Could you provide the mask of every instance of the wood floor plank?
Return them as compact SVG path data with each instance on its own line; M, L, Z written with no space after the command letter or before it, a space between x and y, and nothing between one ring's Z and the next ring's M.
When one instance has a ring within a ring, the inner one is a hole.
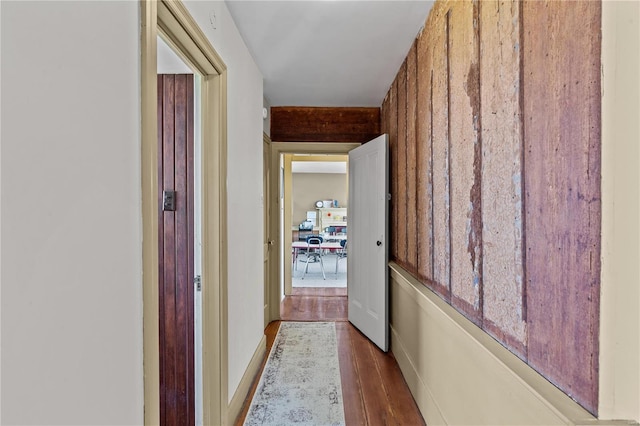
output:
M364 402L367 419L367 424L371 426L382 425L392 425L397 424L388 401L387 395L382 384L382 378L378 369L373 351L380 350L373 346L369 340L365 337L355 328L351 326L350 331L352 350L356 364L360 381L362 396Z
M360 380L352 349L350 334L350 330L353 326L346 322L337 322L336 327L337 337L343 400L345 416L345 421L347 425L363 425L367 424L363 398L362 397Z
M347 287L293 287L291 296L347 296Z
M286 297L281 305L281 316L283 320L300 321L336 321L336 328L341 380L346 426L404 425L425 425L424 421L403 378L393 354L382 352L347 320L347 298L343 296L320 296L296 295ZM252 386L243 408L235 423L236 426L241 426L244 421L266 359ZM275 321L268 325L265 331L267 338L267 353L269 353L281 322Z
M373 355L381 378L380 383L384 387L390 409L397 424L404 425L425 425L424 421L405 381L395 358L391 352L385 353L379 350L372 350Z
M347 304L346 297L342 296L286 296L281 304L281 319L288 321L347 321Z

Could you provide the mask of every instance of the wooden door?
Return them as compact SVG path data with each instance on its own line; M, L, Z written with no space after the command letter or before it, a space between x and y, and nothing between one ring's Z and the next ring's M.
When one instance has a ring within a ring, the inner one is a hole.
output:
M348 287L348 315L349 321L386 353L389 347L388 236L388 136L385 134L349 152L349 214L348 237L349 244L347 277Z
M193 75L158 75L158 163L159 241L159 286L160 420L162 425L195 425L194 364L194 246L193 133L194 123L193 104L194 84ZM173 207L165 195L174 193L175 197Z

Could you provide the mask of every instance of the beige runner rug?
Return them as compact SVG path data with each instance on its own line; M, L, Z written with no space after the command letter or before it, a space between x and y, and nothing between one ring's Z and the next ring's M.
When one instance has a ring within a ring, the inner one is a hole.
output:
M329 322L282 322L250 406L244 425L248 426L261 425L345 425L335 323Z

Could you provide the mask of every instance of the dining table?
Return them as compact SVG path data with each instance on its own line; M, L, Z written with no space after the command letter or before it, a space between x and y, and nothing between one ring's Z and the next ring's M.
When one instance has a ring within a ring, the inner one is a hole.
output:
M297 260L299 249L315 248L319 248L323 250L337 250L342 249L340 242L324 242L324 241L320 244L309 244L305 241L292 241L293 256L292 261L293 259L294 269L297 269Z

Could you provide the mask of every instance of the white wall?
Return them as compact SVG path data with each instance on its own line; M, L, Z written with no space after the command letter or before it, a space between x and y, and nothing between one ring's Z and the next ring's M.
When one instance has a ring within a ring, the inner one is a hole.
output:
M193 74L193 72L162 38L158 36L157 41L157 70L158 74Z
M135 2L2 2L1 6L2 56L2 187L1 192L2 220L1 251L2 273L2 424L142 424L143 416L140 143L139 3Z
M264 133L270 136L270 130L271 110L271 106L269 102L268 102L266 98L263 98L263 107L267 109L267 118L263 120L263 129Z
M2 327L1 314L0 316L0 425L2 422L2 391L1 393L2 385ZM0 189L2 186L2 158L1 154L2 150L2 117L0 113ZM1 312L2 302L2 296L1 298L2 290L2 252L1 250L2 246L0 237L0 312ZM2 235L2 204L1 189L0 192L0 236ZM0 3L0 27L1 29L2 15L2 7ZM0 46L2 45L2 32L0 29ZM0 65L0 83L2 80L2 68ZM0 101L2 98L2 90L1 88L2 84L0 84ZM2 49L0 48L0 64L1 62L1 53Z
M307 211L315 211L316 207L315 202L319 200L337 200L341 208L348 207L348 179L346 173L292 173L292 226L297 226L306 219ZM318 217L317 226L321 223Z
M228 383L228 395L231 399L264 333L263 322L263 214L261 198L263 189L262 162L263 121L262 117L263 99L263 78L239 34L224 2L186 1L186 6L227 66L228 74L228 222L228 322L229 326L228 351L229 368ZM215 13L215 29L210 21Z
M640 133L640 85L638 79L640 68L640 2L604 1L603 8L602 74L603 78L602 129L602 259L600 325L600 386L599 417L604 418L630 419L640 422L640 263L640 151L639 147Z
M0 425L2 422L2 316L0 313ZM2 188L2 114L0 114L0 188ZM2 312L2 250L1 237L0 240L0 312ZM2 191L0 191L0 235L2 235ZM2 28L2 5L0 2L0 28ZM2 82L2 66L0 66L0 82ZM2 32L0 29L0 46L2 46ZM0 101L2 98L2 84L0 84ZM0 111L3 109L0 106ZM0 47L0 53L2 50Z

